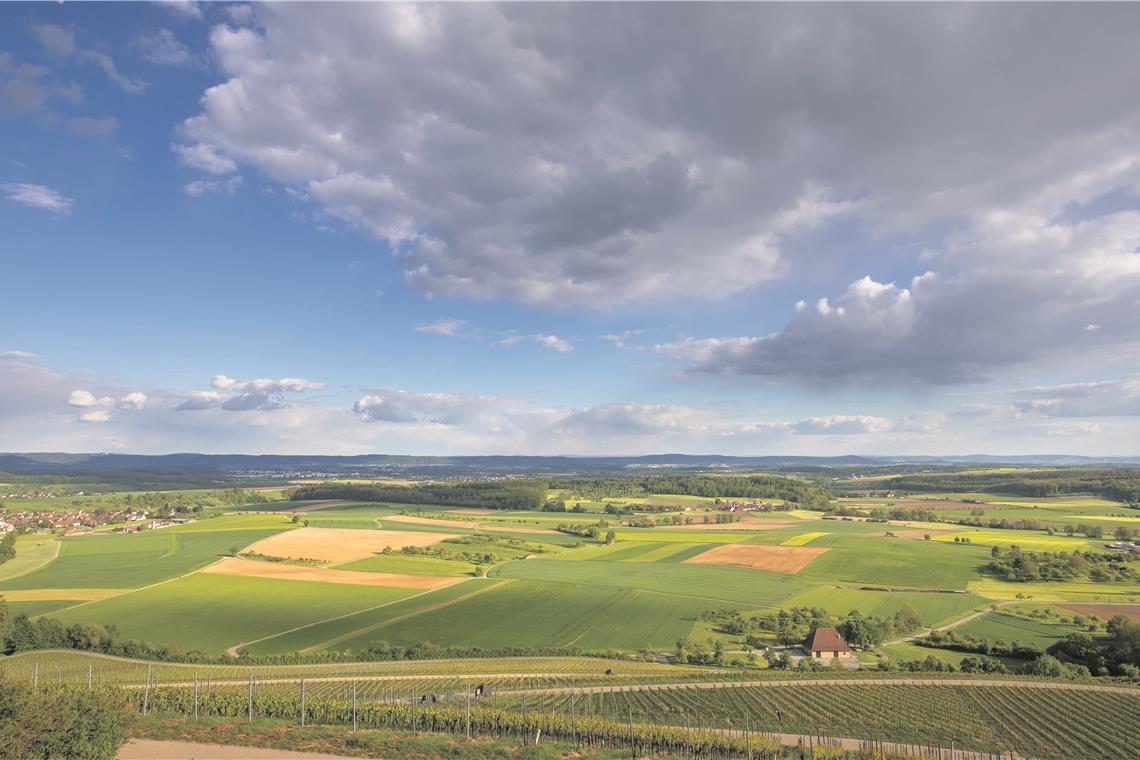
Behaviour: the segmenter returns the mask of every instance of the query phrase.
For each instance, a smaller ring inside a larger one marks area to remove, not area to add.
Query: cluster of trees
[[[876,489],[913,492],[985,492],[1008,493],[1031,497],[1044,497],[1068,494],[1090,494],[1140,507],[1140,473],[1134,468],[1100,469],[1088,468],[1071,468],[1063,470],[1049,470],[1037,471],[1021,470],[1010,473],[950,471],[944,474],[929,473],[891,477],[875,483]]]
[[[692,475],[677,474],[628,478],[567,478],[553,481],[550,487],[566,490],[581,498],[593,500],[603,500],[613,498],[643,497],[652,494],[672,494],[719,498],[778,499],[795,503],[804,508],[826,509],[830,498],[825,490],[808,482],[774,475],[730,476]]]
[[[0,565],[15,557],[15,544],[16,536],[15,531],[10,531],[4,535],[0,542]]]
[[[910,509],[899,507],[874,509],[868,515],[868,520],[874,522],[887,522],[891,520],[938,522],[973,527],[1009,530],[1025,530],[1044,531],[1051,534],[1061,532],[1070,536],[1080,533],[1091,539],[1098,540],[1106,536],[1105,526],[1093,524],[1066,524],[1058,527],[1055,523],[1034,519],[984,518],[985,511],[981,509],[971,509],[969,515],[955,519],[927,509]],[[1112,530],[1111,535],[1118,540],[1130,540],[1137,535],[1137,530],[1124,526]],[[833,511],[837,515],[858,514],[858,510],[839,508]]]
[[[297,488],[291,495],[293,500],[312,500],[333,499],[474,507],[493,509],[540,509],[546,501],[547,488],[545,482],[530,480],[507,481],[465,481],[442,483],[426,483],[407,486],[376,484],[367,485],[334,483],[310,485]]]
[[[1081,633],[1074,633],[1050,646],[1046,653],[1063,662],[1086,667],[1093,675],[1117,675],[1140,679],[1140,621],[1130,620],[1120,614],[1107,621],[1106,636],[1097,638]]]
[[[67,760],[112,760],[126,739],[130,718],[130,711],[126,695],[119,689],[102,687],[91,689],[73,686],[57,686],[33,688],[29,684],[0,679],[0,754],[10,758],[35,758]]]
[[[959,636],[955,630],[933,631],[927,636],[914,641],[919,646],[1001,657],[1009,657],[1024,660],[1035,660],[1043,654],[1042,650],[1034,646],[1015,642],[994,641],[972,636]]]
[[[894,615],[888,618],[864,616],[855,609],[845,617],[839,618],[820,608],[791,608],[768,614],[745,617],[735,610],[716,610],[703,613],[701,619],[715,624],[719,631],[733,635],[744,636],[747,644],[755,648],[764,647],[772,635],[784,646],[802,642],[815,627],[835,627],[851,646],[866,648],[876,646],[893,636],[908,633],[921,627],[921,617],[912,606],[903,604]]]
[[[612,529],[607,529],[608,523],[604,520],[599,520],[598,524],[586,525],[579,523],[560,524],[555,528],[559,531],[571,535],[598,540],[602,540],[607,544],[612,544],[616,542],[616,532]]]
[[[998,546],[991,549],[991,560],[986,568],[989,573],[1009,581],[1067,580],[1086,577],[1096,582],[1127,581],[1139,578],[1134,566],[1136,562],[1129,555],[1098,552],[1072,553],[1027,552],[1012,544],[1004,553]]]

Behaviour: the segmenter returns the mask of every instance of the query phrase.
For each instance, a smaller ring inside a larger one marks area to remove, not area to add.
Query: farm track
[[[989,679],[962,679],[876,678],[872,679],[853,678],[849,679],[809,679],[765,680],[730,682],[723,681],[627,685],[623,686],[561,687],[507,691],[499,690],[496,695],[516,695],[560,693],[571,694],[592,694],[683,689],[710,689],[756,687],[875,685],[893,685],[963,687],[1009,687],[1034,689],[1080,691],[1131,695],[1140,697],[1140,688],[1094,684],[1041,681],[1024,681]]]
[[[880,648],[908,642],[930,634],[934,632],[944,632],[962,626],[987,614],[997,608],[1005,606],[1011,603],[1007,600],[988,605],[985,609],[972,612],[963,617],[941,626],[924,629],[920,632],[882,644]]]

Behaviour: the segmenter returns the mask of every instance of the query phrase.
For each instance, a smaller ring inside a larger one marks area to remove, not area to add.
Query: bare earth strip
[[[895,537],[913,539],[923,539],[927,536],[931,537],[950,534],[956,532],[949,530],[933,530],[911,529],[905,529],[903,530],[894,530],[890,531]]]
[[[463,581],[464,577],[430,576],[365,572],[302,566],[232,558],[225,558],[201,571],[208,574],[331,583],[354,585],[421,589],[432,590],[445,587]]]
[[[117,760],[354,760],[346,756],[307,752],[300,752],[278,749],[173,741],[133,739],[121,748],[116,756]]]
[[[771,519],[773,520],[747,520],[735,523],[697,523],[682,525],[658,525],[657,530],[669,530],[688,531],[697,530],[720,531],[755,531],[785,527],[793,525],[801,525],[803,521],[795,520]]]
[[[475,529],[478,523],[472,520],[453,520],[447,519],[427,518],[409,515],[392,515],[394,516],[383,518],[384,520],[421,525]]]
[[[797,573],[828,549],[802,546],[777,546],[742,544],[730,544],[717,547],[684,561],[685,564],[710,564],[735,566],[784,573]]]
[[[300,559],[313,559],[338,564],[371,556],[390,546],[394,550],[409,546],[422,547],[438,543],[449,537],[448,534],[405,531],[390,531],[363,529],[344,529],[307,527],[277,534],[251,545],[248,550],[264,555]]]
[[[108,588],[78,588],[72,589],[64,588],[62,589],[47,589],[15,590],[0,592],[0,596],[9,602],[52,601],[92,601],[104,599],[119,595],[128,591],[130,589]]]
[[[446,510],[448,512],[465,515],[482,516],[492,515],[496,513],[496,510],[477,508],[465,508],[454,508]]]
[[[1087,615],[1092,615],[1105,620],[1109,620],[1116,615],[1122,615],[1134,621],[1140,621],[1140,605],[1133,604],[1129,605],[1099,604],[1066,604],[1060,606],[1071,611]]]
[[[492,522],[482,522],[478,524],[479,530],[488,531],[534,534],[559,535],[559,531],[536,527],[532,528],[518,525],[505,525]]]

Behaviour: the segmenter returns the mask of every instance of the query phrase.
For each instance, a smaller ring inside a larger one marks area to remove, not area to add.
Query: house
[[[829,627],[820,627],[813,630],[803,644],[804,649],[812,659],[821,660],[833,660],[843,658],[851,658],[852,650],[835,628]]]

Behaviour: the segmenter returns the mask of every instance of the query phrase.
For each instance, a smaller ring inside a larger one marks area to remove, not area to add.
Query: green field
[[[898,592],[866,591],[825,587],[816,587],[785,600],[780,606],[784,608],[800,607],[825,609],[834,614],[842,616],[856,609],[865,616],[892,617],[904,604],[914,608],[926,626],[935,626],[960,617],[969,611],[981,608],[987,604],[986,600],[974,594],[963,593]]]
[[[1035,646],[1043,650],[1074,630],[1073,626],[1059,626],[1000,612],[991,612],[954,630],[959,635],[1009,643],[1015,642]]]
[[[117,626],[124,637],[158,644],[175,642],[183,651],[198,650],[220,654],[228,647],[304,624],[402,599],[414,594],[413,590],[200,574],[190,576],[112,598],[70,608],[51,616],[66,624],[89,623]]]
[[[471,563],[425,556],[393,554],[389,555],[378,555],[348,563],[337,565],[338,569],[388,573],[440,576],[459,576],[473,574],[475,566]]]
[[[31,572],[47,564],[56,558],[60,549],[60,544],[54,537],[29,535],[17,537],[16,546],[16,557],[0,565],[0,583]]]
[[[734,604],[755,607],[771,606],[807,588],[808,584],[791,575],[741,568],[710,565],[688,565],[672,562],[637,563],[633,562],[616,564],[606,561],[543,559],[505,563],[492,569],[491,576],[550,582],[551,593],[560,595],[573,587],[586,586],[640,590],[662,595],[690,597],[716,603]]]
[[[980,570],[989,560],[989,551],[983,548],[907,539],[885,539],[880,537],[832,534],[812,540],[811,548],[830,548],[799,573],[801,579],[827,580],[861,584],[877,584],[896,587],[946,589],[965,589],[968,582],[982,578]]]
[[[0,583],[0,591],[21,589],[86,588],[136,588],[187,573],[211,563],[235,547],[243,548],[280,530],[240,528],[207,531],[200,527],[209,524],[224,527],[230,519],[242,521],[243,516],[209,521],[196,525],[130,534],[95,534],[60,538],[60,557],[40,569]]]

